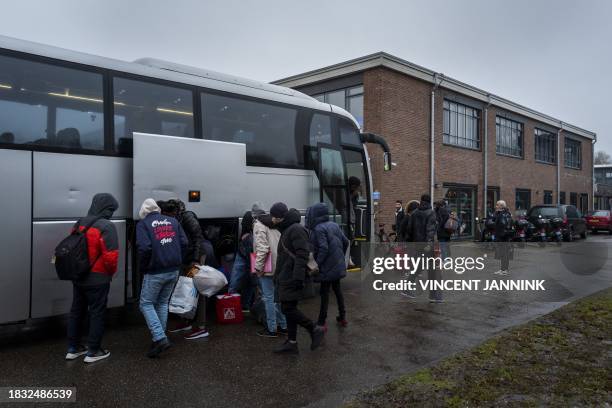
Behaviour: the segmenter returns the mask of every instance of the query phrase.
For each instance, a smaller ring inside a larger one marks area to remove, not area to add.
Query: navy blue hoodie
[[[152,212],[137,224],[136,232],[140,269],[142,273],[157,274],[180,270],[182,263],[182,255],[187,249],[188,241],[184,231],[177,220],[169,216],[164,216],[157,212]]]

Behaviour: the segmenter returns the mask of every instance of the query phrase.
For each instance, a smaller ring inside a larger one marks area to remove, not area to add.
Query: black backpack
[[[55,249],[55,253],[54,260],[56,272],[60,280],[78,281],[86,277],[91,272],[91,266],[89,260],[87,239],[86,234],[89,229],[100,217],[96,217],[80,232],[80,221],[76,224],[73,232],[59,243]]]

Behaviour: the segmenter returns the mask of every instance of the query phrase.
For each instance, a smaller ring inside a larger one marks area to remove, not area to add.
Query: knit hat
[[[143,203],[140,209],[139,214],[140,219],[143,219],[148,215],[153,212],[161,212],[161,210],[154,199],[150,198],[147,198]]]
[[[265,210],[263,210],[261,202],[255,202],[252,206],[251,210],[252,216],[256,218],[256,217],[261,216],[266,214]]]
[[[421,201],[429,203],[431,203],[431,198],[429,194],[423,194],[421,197]]]
[[[270,209],[270,213],[273,217],[278,218],[285,218],[289,210],[286,204],[285,204],[281,202],[276,202],[278,203],[273,204],[271,208]]]

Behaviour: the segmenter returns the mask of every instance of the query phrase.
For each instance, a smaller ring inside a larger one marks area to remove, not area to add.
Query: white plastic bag
[[[175,287],[169,303],[169,312],[179,315],[186,319],[192,319],[195,315],[197,308],[199,294],[195,287],[193,279],[185,276],[180,276]]]
[[[200,294],[209,297],[214,295],[222,289],[228,283],[227,279],[223,273],[207,265],[202,265],[198,267],[199,271],[193,278],[195,285]]]

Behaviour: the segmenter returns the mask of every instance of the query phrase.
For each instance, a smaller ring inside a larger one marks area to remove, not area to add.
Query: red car
[[[612,218],[610,210],[596,210],[594,211],[589,211],[585,217],[588,229],[593,232],[606,231],[612,235]]]

